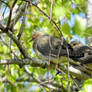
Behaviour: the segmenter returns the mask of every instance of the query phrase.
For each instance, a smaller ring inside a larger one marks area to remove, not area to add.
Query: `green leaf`
[[[85,31],[87,28],[87,23],[86,19],[83,18],[79,16],[75,16],[75,23],[72,29],[73,30],[73,34],[75,34],[82,37],[84,35]]]
[[[82,87],[80,91],[78,92],[92,92],[92,79],[89,79],[84,82]]]
[[[66,11],[65,12],[65,8],[64,7],[60,7],[58,6],[54,8],[54,12],[55,16],[60,17],[60,16],[64,16]]]
[[[61,26],[61,28],[62,32],[66,35],[69,35],[70,33],[71,28],[70,27],[67,23],[63,23],[65,24]]]

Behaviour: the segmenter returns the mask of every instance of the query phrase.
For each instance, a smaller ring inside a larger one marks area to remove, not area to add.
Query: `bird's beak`
[[[34,40],[32,39],[31,39],[30,42]]]

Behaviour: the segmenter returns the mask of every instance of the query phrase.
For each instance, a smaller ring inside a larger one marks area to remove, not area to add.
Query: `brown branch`
[[[30,65],[36,67],[41,67],[45,65],[49,66],[47,65],[51,64],[47,61],[43,61],[39,59],[33,58],[34,57],[30,58],[22,59],[17,58],[13,59],[9,60],[11,59],[1,60],[0,61],[0,65],[5,65],[6,64],[7,66],[8,63],[11,64],[17,64],[17,65],[21,64],[26,65]],[[8,62],[8,61],[9,61],[10,62]]]
[[[36,82],[40,85],[53,90],[54,91],[61,91],[61,88],[58,88],[54,86],[50,86],[50,83],[49,85],[44,83],[42,83],[42,81],[38,79],[31,73],[27,67],[25,67],[25,72],[30,76],[34,79],[32,80],[36,80],[34,81]],[[67,91],[66,91],[64,92],[69,92]],[[64,90],[65,90],[65,89],[64,88]]]
[[[0,2],[4,3],[4,4],[10,8],[9,4],[4,1],[5,0],[0,0]]]
[[[18,38],[19,41],[23,32],[23,29],[25,22],[26,15],[28,4],[27,2],[26,5],[23,16],[21,27],[19,32],[17,36]]]
[[[19,38],[15,38],[17,37],[13,35],[15,34],[12,34],[12,31],[10,31],[6,32],[6,29],[6,27],[2,24],[0,22],[0,27],[1,31],[5,32],[15,43],[24,57],[24,58],[31,57],[24,46],[23,45],[18,39]]]
[[[30,65],[34,67],[43,67],[44,65],[49,66],[50,64],[50,67],[55,69],[56,64],[55,66],[55,64],[51,64],[47,61],[43,61],[39,59],[33,58],[34,57],[30,58],[22,59],[18,59],[4,60],[0,60],[0,65],[3,65],[8,64],[8,60],[9,62],[9,64],[17,64],[17,65],[21,64],[26,65]],[[73,67],[69,67],[69,70],[70,74],[75,76],[79,79],[85,80],[91,77],[92,76],[90,76],[87,74]],[[63,67],[58,67],[61,69],[62,72],[63,70],[66,74],[68,72],[67,68]],[[56,69],[60,71],[59,69],[58,68]]]
[[[8,27],[12,29],[19,19],[24,13],[25,11],[26,3],[24,3],[24,4],[15,9],[16,10],[11,13],[13,13],[12,16],[10,24],[10,27]],[[10,15],[7,15],[7,17],[6,15],[4,19],[8,17]],[[2,18],[0,22],[2,23]]]
[[[61,85],[63,85],[61,83],[57,83],[54,80],[51,80],[48,82],[48,80],[44,79],[43,78],[39,79],[41,81],[41,84],[47,84],[47,85],[49,84],[56,87],[59,87],[60,89]],[[34,81],[32,77],[30,77],[30,75],[28,76],[28,78],[22,77],[16,79],[16,82],[24,82],[24,81],[27,81],[27,82],[37,82],[35,80]],[[32,76],[32,75],[31,75]]]
[[[12,14],[13,9],[17,1],[18,0],[14,0],[14,1],[10,9],[10,11],[8,21],[6,29],[7,29],[6,32],[7,32],[10,25]]]
[[[51,20],[51,23],[52,21],[54,25],[55,25],[60,36],[61,37],[63,37],[63,35],[60,29],[57,25],[55,21],[51,18],[43,11],[36,5],[35,4],[31,4],[34,6],[41,12],[49,19]]]
[[[41,82],[41,84],[48,84],[52,85],[56,87],[59,87],[60,88],[62,84],[61,83],[57,83],[53,80],[51,80],[48,82],[49,81],[45,78],[42,78],[38,80],[42,81]],[[30,75],[28,75],[27,78],[23,77],[20,77],[15,80],[18,82],[24,82],[25,81],[30,82],[34,82],[36,81],[32,79],[34,78],[30,77]],[[34,76],[32,73],[31,76],[33,75]]]
[[[8,31],[7,34],[16,44],[20,51],[24,57],[25,58],[30,57],[30,56],[26,49],[23,45],[12,33],[13,32]]]
[[[45,84],[46,89],[47,88],[49,87],[50,88],[48,85],[54,86],[54,87],[63,89],[65,91],[63,92],[68,92],[66,88],[63,87],[61,83],[56,83],[55,80],[50,80],[48,83],[48,80],[44,79],[46,80],[39,79],[37,79],[41,81],[40,85],[44,86],[43,84]],[[29,77],[25,79],[25,77],[21,77],[16,79],[16,82],[26,82],[24,81],[29,82],[33,82],[31,83],[35,82],[38,83],[38,81],[36,81],[32,78],[29,76]]]
[[[13,27],[17,22],[22,15],[24,14],[26,6],[26,3],[25,3],[20,7],[18,7],[18,10],[15,14],[15,15],[11,21],[10,26],[10,28],[14,28]]]

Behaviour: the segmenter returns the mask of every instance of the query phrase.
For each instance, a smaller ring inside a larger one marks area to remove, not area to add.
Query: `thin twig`
[[[80,89],[79,86],[75,80],[72,76],[73,75],[70,75],[73,82],[76,86],[79,90]]]
[[[11,21],[10,26],[10,28],[13,28],[14,26],[22,15],[23,15],[25,11],[24,12],[26,5],[26,3],[24,3],[24,4],[18,7],[16,12],[15,15]]]
[[[41,12],[49,19],[52,21],[50,22],[54,22],[53,23],[57,29],[58,32],[61,38],[63,35],[60,29],[54,20],[47,15],[44,11],[39,8],[36,4],[32,3],[33,7],[34,6]],[[25,1],[30,3],[30,0],[23,0]]]
[[[8,28],[9,28],[11,20],[12,14],[13,9],[17,1],[18,0],[14,0],[14,1],[11,8],[10,7],[10,11],[8,21],[6,29],[7,29],[6,31],[8,31]]]
[[[61,38],[63,35],[60,29],[57,25],[56,23],[52,18],[50,19],[51,18],[36,5],[34,3],[33,6],[34,6],[41,12],[49,19],[51,20],[51,23],[52,21],[54,25],[55,25],[60,36]]]
[[[27,12],[28,3],[26,3],[26,5],[23,16],[21,27],[19,32],[17,36],[18,38],[19,41],[20,39],[22,34],[25,21],[26,12]]]
[[[4,76],[2,79],[0,76],[0,82],[7,83],[8,83],[13,86],[13,87],[18,88],[13,82],[9,80],[7,76]]]
[[[70,78],[69,67],[69,61],[67,66],[68,74],[68,88],[69,92],[71,92],[70,89]],[[69,56],[69,50],[67,45],[66,47],[68,59],[70,59]]]
[[[6,6],[3,12],[2,17],[4,20],[4,15],[7,8]]]
[[[0,0],[0,2],[4,3],[4,4],[10,8],[9,4],[4,1],[5,0]]]
[[[42,83],[41,80],[40,80],[35,77],[34,76],[29,70],[28,67],[25,66],[25,72],[33,78],[34,81],[35,79],[35,83],[36,82],[40,85],[50,89],[52,89],[56,91],[60,91],[62,89],[56,88],[58,87],[52,86],[52,87]]]
[[[9,46],[6,42],[6,40],[5,42],[2,36],[0,36],[3,43],[5,45],[9,48]],[[17,56],[13,50],[11,48],[11,51],[16,58]]]

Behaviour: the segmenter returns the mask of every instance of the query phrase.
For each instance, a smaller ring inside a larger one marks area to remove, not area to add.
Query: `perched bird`
[[[92,70],[92,47],[91,47],[84,45],[79,41],[73,41],[69,44],[71,45],[73,49],[73,53],[75,53],[75,56],[71,58],[74,60],[80,62],[80,64],[87,67],[87,68]],[[78,57],[78,55],[81,56],[76,58],[76,54]]]
[[[78,48],[84,45],[79,41],[72,41],[71,43],[70,41],[70,46],[71,44],[72,48],[77,48],[78,46]]]
[[[88,48],[86,47],[88,46],[84,46],[80,41],[74,41],[70,42],[71,47],[73,48],[73,52],[74,56],[73,58],[77,59],[78,58],[84,57],[84,49]],[[80,52],[81,51],[83,52]]]
[[[72,65],[71,63],[76,64],[76,62],[81,62],[80,63],[81,65],[86,64],[84,65],[89,65],[87,64],[92,63],[92,48],[89,47],[81,44],[82,43],[78,42],[76,43],[78,44],[74,44],[77,42],[71,42],[69,45],[64,39],[63,39],[59,37],[51,36],[47,34],[41,32],[34,34],[32,37],[33,45],[33,49],[38,57],[39,58],[42,60],[46,60],[52,62],[50,63],[59,64],[66,62],[68,62],[68,59],[66,58],[69,58],[75,61],[75,62],[70,62],[71,65]],[[68,52],[67,50],[68,48]]]
[[[85,73],[89,74],[90,75],[92,71],[92,47],[91,47],[84,45],[79,41],[73,41],[69,44],[72,46],[73,50],[73,54],[74,52],[75,56],[71,58],[73,59],[73,60],[80,63],[80,65],[79,66],[71,63],[71,65],[80,70],[84,72]],[[79,54],[79,57],[76,57],[76,55],[78,56]]]
[[[67,58],[69,52],[69,55],[73,55],[71,54],[72,52],[72,47],[62,38],[58,37],[58,38],[54,36],[51,36],[47,34],[40,32],[36,34],[35,33],[32,37],[33,43],[33,49],[38,57],[43,60],[50,60],[50,62],[55,63],[60,62],[58,61],[62,62],[60,60],[61,56],[66,56]],[[67,50],[68,47],[68,52]]]
[[[84,45],[79,41],[72,41],[70,44],[73,49],[73,54],[75,51],[75,57],[78,56],[79,53],[79,58],[84,57],[86,57],[90,52],[91,48],[85,45]]]

